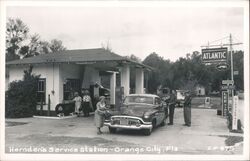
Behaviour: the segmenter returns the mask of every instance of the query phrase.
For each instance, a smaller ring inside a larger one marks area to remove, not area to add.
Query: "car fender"
[[[160,120],[161,116],[159,115],[161,115],[159,111],[155,111],[152,115],[152,117],[151,121],[152,123],[154,119],[156,122],[156,126],[157,126],[163,121]]]

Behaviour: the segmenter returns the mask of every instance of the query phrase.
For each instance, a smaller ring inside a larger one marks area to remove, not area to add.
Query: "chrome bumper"
[[[104,125],[107,126],[114,128],[130,129],[140,130],[141,129],[152,129],[152,125],[150,124],[141,124],[140,126],[130,125],[123,125],[115,124],[113,125],[109,122],[105,122]]]
[[[106,121],[105,120],[104,125],[107,126],[114,128],[130,129],[137,129],[135,130],[146,129],[152,129],[153,127],[151,122],[146,122],[141,119],[142,118],[132,116],[116,115],[117,116],[112,116],[111,120],[113,117],[114,119],[117,118],[122,118],[133,119],[137,119],[141,121],[143,123],[138,126],[134,125],[115,124],[111,124],[111,121]]]

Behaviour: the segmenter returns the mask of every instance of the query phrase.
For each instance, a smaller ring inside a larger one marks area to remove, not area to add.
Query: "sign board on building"
[[[211,63],[222,62],[226,62],[227,60],[227,48],[210,48],[208,49],[202,49],[202,61],[205,63]]]
[[[239,112],[238,107],[238,96],[234,96],[233,98],[233,102],[232,117],[232,130],[237,130],[238,124],[238,110]]]
[[[227,116],[228,110],[229,95],[228,91],[222,91],[222,114],[223,116]]]
[[[234,84],[234,81],[232,80],[222,80],[222,84]]]

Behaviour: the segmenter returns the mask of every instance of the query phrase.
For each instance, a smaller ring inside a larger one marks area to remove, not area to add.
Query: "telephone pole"
[[[233,46],[232,41],[232,36],[230,32],[229,41],[229,47],[231,59],[231,73],[232,87],[234,84],[234,75],[233,60],[233,53],[232,44]],[[232,89],[232,105],[233,103],[234,89]]]
[[[233,71],[233,55],[232,51],[233,53],[232,46],[232,37],[230,33],[229,39],[230,43],[229,45],[231,60],[231,80],[234,80]]]
[[[213,44],[210,43],[212,42],[208,42],[208,44],[206,45],[201,46],[201,48],[204,48],[209,49],[211,47],[223,47],[228,46],[229,48],[230,55],[231,61],[231,62],[226,61],[231,64],[231,78],[228,79],[231,79],[231,82],[227,84],[228,88],[228,92],[230,97],[230,90],[231,90],[232,106],[233,109],[234,97],[233,99],[234,95],[234,75],[233,58],[233,45],[239,45],[244,44],[240,42],[234,43],[233,42],[233,41],[231,33],[230,32],[229,39],[229,43]],[[214,41],[212,41],[213,43],[216,42],[226,39],[227,39],[228,42],[228,36]],[[232,88],[229,88],[229,84],[233,85],[232,86]],[[218,62],[214,63],[215,64]]]

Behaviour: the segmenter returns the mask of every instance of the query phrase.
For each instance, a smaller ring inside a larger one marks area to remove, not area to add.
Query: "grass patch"
[[[204,106],[205,102],[205,98],[207,97],[194,97],[192,100],[192,107],[199,108],[205,108]],[[221,106],[221,98],[219,97],[210,97],[210,103],[211,103],[210,105],[211,109],[216,109]]]
[[[221,135],[217,135],[220,137],[225,137],[226,138],[225,142],[226,146],[234,146],[235,144],[243,141],[243,137],[241,136],[233,136]]]
[[[225,144],[228,146],[232,146],[235,145],[235,144],[243,141],[243,137],[239,136],[231,136],[227,137],[227,139],[225,140]]]

